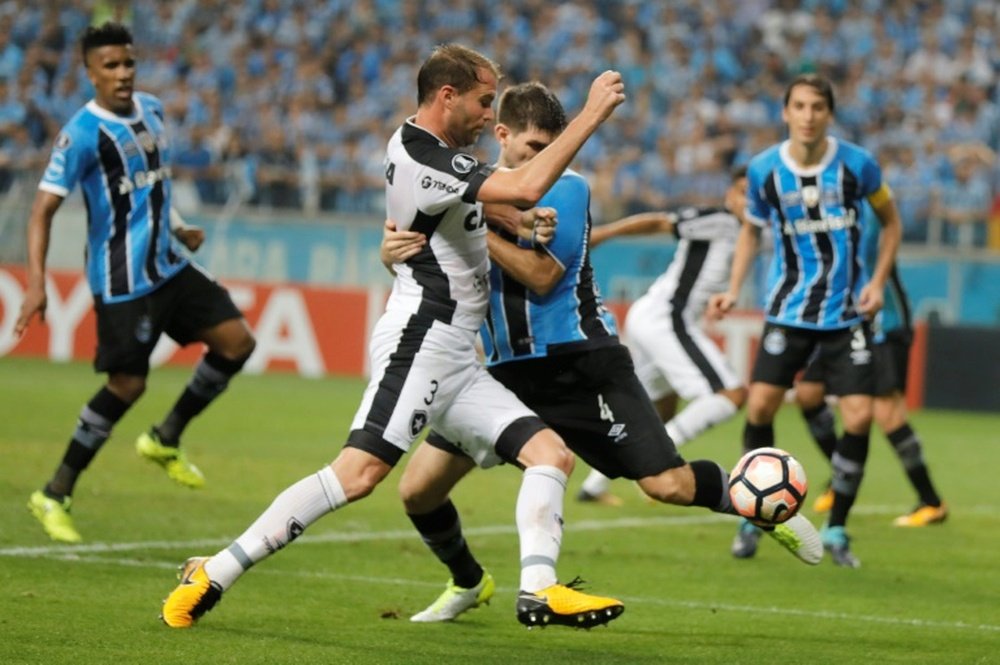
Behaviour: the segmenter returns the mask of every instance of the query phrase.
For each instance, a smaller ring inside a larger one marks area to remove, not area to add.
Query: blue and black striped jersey
[[[58,135],[47,167],[38,188],[65,198],[79,182],[88,213],[87,277],[93,294],[108,303],[130,300],[148,293],[180,270],[188,261],[171,233],[169,222],[171,192],[170,149],[164,126],[162,103],[144,92],[133,95],[134,111],[131,116],[119,116],[91,101],[75,114]]]
[[[589,212],[590,190],[585,178],[568,169],[538,203],[539,207],[554,207],[559,218],[555,238],[544,248],[566,271],[550,292],[543,296],[537,295],[493,264],[490,270],[490,301],[488,315],[481,332],[488,365],[511,361],[586,350],[619,343],[613,317],[604,307],[594,278],[589,256],[589,235],[591,223]],[[527,246],[522,239],[519,244]]]
[[[829,138],[827,152],[819,165],[803,169],[790,157],[788,140],[754,156],[748,167],[748,219],[759,227],[770,223],[775,239],[775,249],[767,279],[766,320],[784,325],[821,330],[846,328],[862,319],[856,308],[858,294],[869,276],[860,255],[860,240],[862,229],[861,206],[868,197],[889,197],[878,164],[867,151],[850,143]]]

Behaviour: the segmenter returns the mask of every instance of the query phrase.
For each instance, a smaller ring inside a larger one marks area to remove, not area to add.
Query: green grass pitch
[[[184,446],[208,476],[208,487],[198,492],[175,487],[157,467],[135,457],[134,437],[162,416],[188,379],[187,369],[154,369],[146,395],[125,417],[78,486],[73,514],[86,543],[71,547],[51,543],[25,508],[27,496],[44,482],[58,463],[80,408],[103,380],[85,364],[2,358],[0,370],[0,663],[575,663],[1000,663],[1000,415],[924,411],[913,416],[933,474],[953,513],[945,525],[901,531],[890,520],[911,507],[915,498],[881,433],[874,435],[867,476],[849,527],[862,569],[804,566],[767,539],[753,561],[736,561],[728,553],[736,521],[701,510],[649,505],[623,480],[613,487],[627,502],[620,509],[578,504],[571,499],[587,470],[581,462],[572,478],[564,513],[567,524],[559,567],[562,578],[584,577],[593,591],[622,598],[628,609],[616,623],[589,631],[554,628],[526,631],[513,618],[519,558],[512,514],[520,475],[511,467],[476,473],[455,494],[471,546],[500,586],[492,604],[444,625],[413,625],[406,619],[436,597],[448,576],[415,535],[398,502],[395,471],[371,498],[319,521],[293,546],[249,572],[194,629],[170,631],[157,620],[160,602],[174,585],[177,565],[190,555],[215,553],[241,532],[280,490],[332,459],[341,445],[364,383],[355,379],[308,380],[288,375],[244,376],[188,429]],[[778,443],[802,459],[816,491],[828,475],[798,415],[786,407],[777,424]],[[738,418],[682,449],[686,457],[736,462],[742,418]]]

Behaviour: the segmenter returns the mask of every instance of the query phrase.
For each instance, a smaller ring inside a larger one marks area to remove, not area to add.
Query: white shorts
[[[372,375],[352,424],[349,443],[370,451],[370,446],[399,448],[398,456],[407,451],[425,428],[430,426],[460,448],[483,468],[502,462],[495,449],[501,434],[514,422],[524,418],[537,420],[537,416],[512,393],[489,374],[478,359],[475,346],[476,333],[440,322],[416,317],[405,312],[388,312],[375,324],[370,343],[370,363]]]
[[[626,318],[625,329],[637,376],[652,401],[656,401],[675,392],[686,401],[725,389],[736,389],[742,384],[719,348],[696,322],[683,315],[674,316],[670,304],[655,300],[645,294],[630,307]]]

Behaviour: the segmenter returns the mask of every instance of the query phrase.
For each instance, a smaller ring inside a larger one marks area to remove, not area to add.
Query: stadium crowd
[[[694,0],[658,1],[438,0],[133,0],[0,0],[0,194],[21,174],[36,179],[57,131],[91,95],[75,40],[85,25],[115,18],[133,26],[139,58],[137,86],[162,98],[173,128],[175,191],[181,205],[240,203],[312,214],[324,211],[382,214],[384,205],[383,152],[388,133],[417,107],[412,91],[420,58],[440,42],[459,41],[483,50],[503,63],[509,83],[537,79],[552,86],[571,114],[579,108],[594,72],[613,66],[624,74],[630,101],[582,150],[575,165],[592,179],[596,221],[680,203],[716,203],[727,188],[729,168],[782,137],[781,93],[794,74],[818,70],[837,84],[837,125],[832,133],[865,146],[877,156],[898,199],[906,242],[970,246],[986,245],[991,212],[1000,219],[1000,84],[1000,4],[983,0]],[[489,135],[479,148],[483,158],[494,159],[496,150]]]

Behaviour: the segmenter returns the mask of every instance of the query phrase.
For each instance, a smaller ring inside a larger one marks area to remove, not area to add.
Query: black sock
[[[483,570],[471,553],[461,531],[459,516],[452,502],[448,500],[445,504],[426,514],[420,515],[408,515],[424,541],[441,562],[449,568],[454,585],[467,589],[475,587],[482,580]]]
[[[904,423],[901,427],[886,435],[901,462],[912,485],[917,492],[921,503],[937,507],[941,505],[941,500],[934,487],[929,476],[929,471],[923,459],[921,441],[908,423]]]
[[[46,495],[57,500],[72,494],[79,476],[87,467],[109,436],[114,425],[131,406],[116,396],[105,386],[98,391],[81,411],[73,437],[69,443],[63,459],[52,478],[43,490]]]
[[[736,514],[729,496],[728,485],[728,475],[722,467],[713,461],[705,460],[696,460],[689,463],[695,478],[695,495],[691,505],[702,506],[714,511],[729,514]]]
[[[236,360],[230,360],[209,350],[196,368],[194,374],[171,411],[160,424],[154,428],[160,441],[163,445],[175,447],[179,446],[180,436],[190,421],[201,412],[226,389],[229,381],[244,365],[248,357]]]
[[[773,446],[775,441],[774,434],[773,423],[755,425],[747,421],[743,431],[743,448],[744,452],[758,448]]]
[[[829,526],[844,526],[849,512],[857,496],[863,475],[869,448],[869,434],[853,434],[845,432],[838,442],[832,461],[833,471],[832,487],[834,491],[834,501],[828,521]]]
[[[831,461],[837,442],[834,413],[825,402],[821,402],[817,407],[810,409],[802,409],[802,414],[807,424],[810,433],[816,443],[827,459]]]

